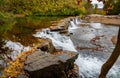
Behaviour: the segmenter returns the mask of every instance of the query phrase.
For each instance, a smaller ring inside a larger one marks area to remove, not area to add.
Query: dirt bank
[[[120,16],[118,15],[108,15],[110,16],[106,15],[102,15],[90,14],[92,15],[87,15],[85,19],[87,19],[87,20],[101,23],[106,24],[116,25],[120,25]]]

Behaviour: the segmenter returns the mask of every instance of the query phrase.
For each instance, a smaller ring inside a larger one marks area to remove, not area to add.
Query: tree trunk
[[[117,41],[116,47],[115,48],[108,60],[107,59],[106,63],[104,63],[101,69],[101,74],[100,72],[99,78],[105,78],[108,72],[117,60],[120,54],[120,27],[119,29]]]

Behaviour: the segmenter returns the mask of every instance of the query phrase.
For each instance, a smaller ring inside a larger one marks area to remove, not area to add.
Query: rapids
[[[103,63],[107,60],[113,50],[115,46],[112,43],[110,39],[111,39],[113,35],[117,34],[118,30],[118,27],[109,25],[105,25],[100,23],[88,23],[91,25],[87,26],[87,25],[83,27],[81,25],[80,27],[81,20],[79,21],[77,17],[75,20],[71,20],[68,29],[69,33],[73,33],[70,36],[64,35],[57,32],[50,31],[50,29],[48,28],[34,34],[35,37],[46,38],[48,38],[52,40],[54,46],[58,49],[66,50],[70,51],[74,51],[79,53],[79,56],[75,62],[75,64],[77,64],[79,68],[79,74],[81,78],[97,78],[100,72],[101,67]],[[107,76],[107,78],[120,78],[120,57],[118,60],[110,71]]]

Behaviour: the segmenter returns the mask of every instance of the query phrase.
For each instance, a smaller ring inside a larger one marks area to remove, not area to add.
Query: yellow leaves
[[[85,7],[82,7],[80,8],[84,14],[86,11]]]
[[[25,60],[27,59],[26,56],[28,56],[28,55],[33,53],[35,50],[35,48],[32,49],[28,51],[24,52],[22,52],[22,53],[18,55],[16,60],[9,63],[10,65],[4,70],[1,78],[17,78],[19,74],[25,74],[24,70],[22,69],[24,65]]]
[[[22,68],[24,64],[25,63],[21,63],[20,60],[17,59],[16,61],[12,62],[10,62],[10,66],[9,66],[5,69],[1,78],[17,78],[18,74],[24,73],[24,70],[23,72]]]
[[[106,14],[106,11],[104,10],[101,12],[104,14]]]

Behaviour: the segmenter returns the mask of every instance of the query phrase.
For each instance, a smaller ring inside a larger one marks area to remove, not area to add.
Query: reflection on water
[[[50,21],[55,21],[56,19],[56,21],[62,18],[54,17],[25,17],[23,18],[16,18],[16,23],[10,31],[7,31],[6,35],[5,33],[5,39],[10,40],[14,42],[19,42],[23,45],[26,46],[31,45],[31,44],[36,42],[37,41],[35,37],[32,36],[32,34],[36,31],[34,30],[48,27],[54,23]]]

